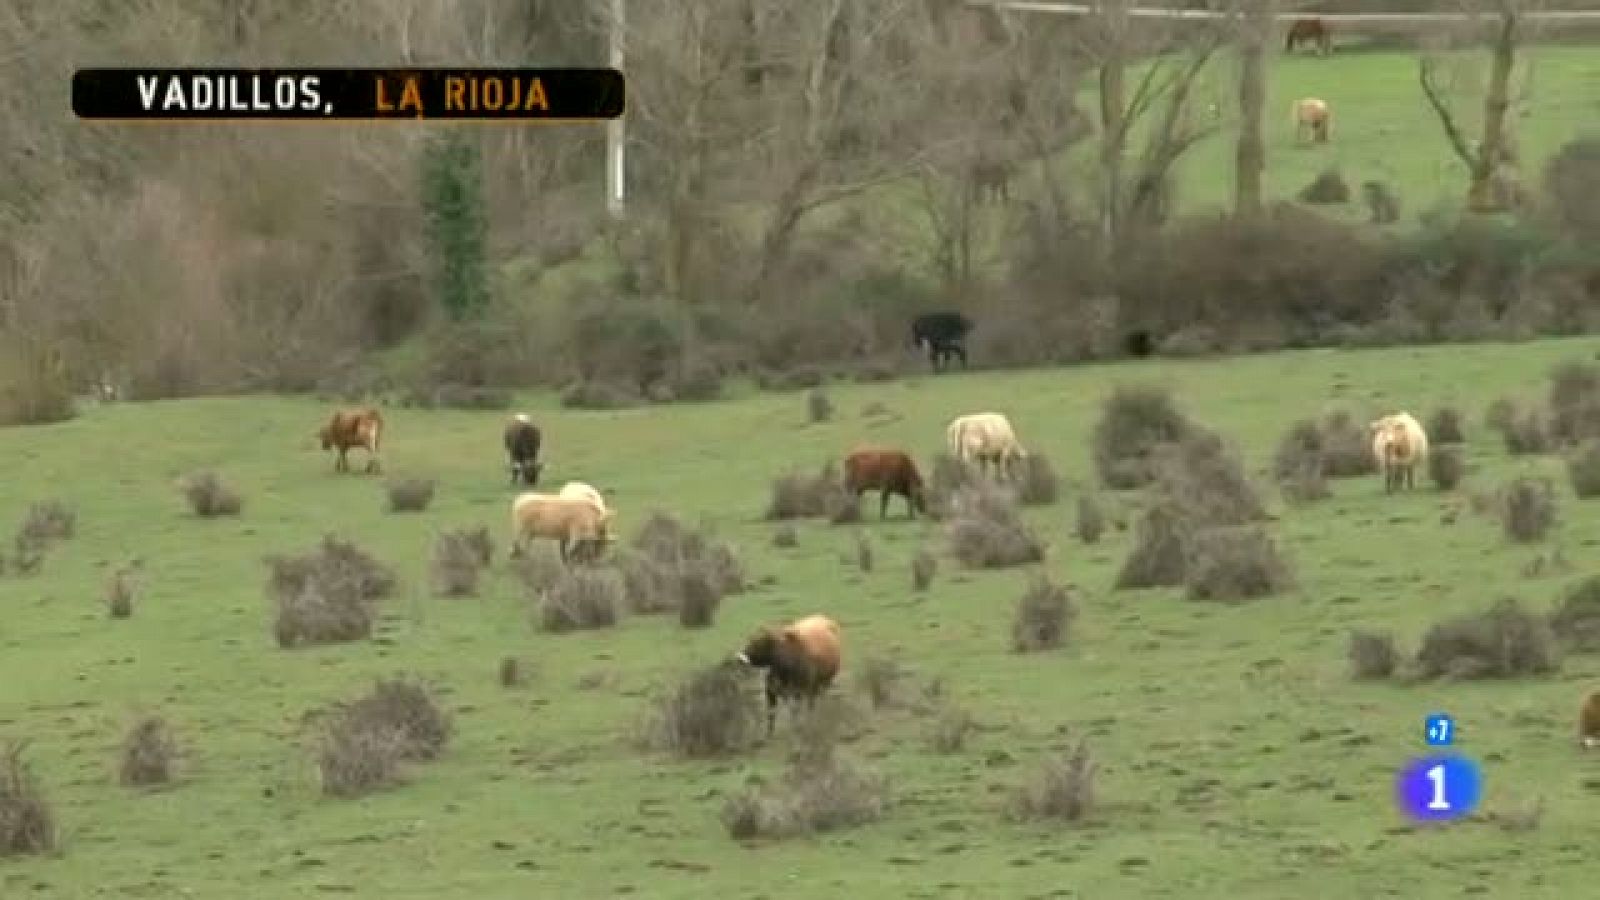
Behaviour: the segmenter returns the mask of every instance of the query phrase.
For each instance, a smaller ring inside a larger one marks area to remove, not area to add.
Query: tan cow
[[[520,557],[527,542],[533,539],[557,540],[561,559],[566,562],[572,559],[589,560],[597,556],[612,539],[610,532],[612,514],[586,498],[572,498],[540,493],[528,492],[518,496],[512,503],[512,532],[510,556]]]
[[[1420,423],[1406,411],[1382,417],[1370,423],[1368,428],[1375,460],[1384,476],[1386,492],[1391,493],[1402,486],[1409,489],[1414,486],[1414,470],[1418,466],[1426,463],[1429,451],[1428,438]]]
[[[1295,102],[1292,108],[1292,118],[1297,141],[1304,142],[1308,135],[1317,142],[1327,142],[1331,137],[1333,125],[1333,116],[1331,108],[1326,101],[1315,97],[1305,97]]]
[[[991,464],[997,477],[1013,478],[1017,475],[1016,466],[1026,459],[1027,453],[1018,440],[1010,421],[1001,413],[985,412],[962,416],[953,420],[947,428],[947,443],[950,454],[960,462],[976,465],[981,473]]]

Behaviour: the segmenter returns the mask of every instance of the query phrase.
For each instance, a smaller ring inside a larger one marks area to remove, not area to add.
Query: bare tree
[[[1239,27],[1238,50],[1240,64],[1238,91],[1240,118],[1235,157],[1235,215],[1243,217],[1258,215],[1262,206],[1262,178],[1265,167],[1265,144],[1263,136],[1264,107],[1266,92],[1266,50],[1274,20],[1275,0],[1245,0]]]
[[[1418,76],[1423,93],[1438,119],[1451,148],[1467,167],[1469,174],[1467,208],[1475,212],[1492,212],[1505,208],[1508,198],[1496,186],[1501,167],[1507,162],[1511,140],[1507,127],[1507,112],[1511,103],[1510,86],[1515,66],[1519,39],[1520,9],[1519,0],[1497,0],[1497,19],[1491,43],[1491,66],[1484,98],[1482,137],[1474,143],[1466,137],[1446,98],[1447,89],[1440,84],[1438,59],[1428,53],[1419,58]]]

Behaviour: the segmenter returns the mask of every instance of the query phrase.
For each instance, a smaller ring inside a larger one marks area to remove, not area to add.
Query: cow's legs
[[[348,471],[347,448],[340,447],[337,453],[337,457],[335,463],[335,471],[339,472]]]
[[[890,493],[888,489],[884,488],[880,493],[880,520],[886,518]]]
[[[765,685],[765,693],[767,709],[767,737],[771,737],[774,732],[776,711],[778,698],[776,689],[769,673]]]

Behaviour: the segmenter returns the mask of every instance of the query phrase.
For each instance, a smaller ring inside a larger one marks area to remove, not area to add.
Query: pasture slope
[[[1273,505],[1301,584],[1294,594],[1236,607],[1190,604],[1171,591],[1111,592],[1132,529],[1086,548],[1070,536],[1073,497],[1027,512],[1051,544],[1045,570],[1076,586],[1081,615],[1063,650],[1015,656],[1006,639],[1026,570],[963,573],[946,557],[929,594],[912,594],[907,561],[938,526],[866,517],[878,564],[870,574],[840,563],[854,528],[803,523],[796,549],[775,549],[760,517],[771,477],[794,465],[809,469],[861,439],[904,443],[927,462],[954,413],[1004,408],[1028,444],[1074,481],[1088,480],[1088,439],[1102,398],[1116,382],[1171,384],[1187,411],[1240,443],[1258,472],[1289,421],[1338,404],[1363,412],[1398,403],[1422,415],[1451,400],[1468,414],[1468,487],[1487,487],[1525,468],[1560,475],[1554,458],[1510,458],[1479,423],[1486,402],[1503,391],[1540,391],[1554,362],[1593,355],[1593,341],[1284,353],[1220,361],[1161,361],[833,387],[835,419],[807,425],[802,394],[758,394],[716,404],[606,413],[562,412],[546,396],[529,399],[546,434],[547,484],[581,476],[607,489],[627,535],[652,507],[709,519],[739,546],[758,588],[727,600],[714,628],[684,632],[671,617],[631,618],[614,630],[556,636],[538,633],[503,559],[507,489],[497,413],[389,411],[388,471],[440,478],[436,504],[424,514],[387,514],[378,478],[335,474],[310,439],[327,406],[304,399],[220,398],[98,408],[67,424],[1,431],[0,508],[15,519],[31,501],[57,496],[78,506],[79,536],[54,549],[39,576],[0,581],[0,732],[33,738],[29,754],[65,829],[61,856],[0,862],[0,897],[230,897],[937,897],[1574,897],[1591,893],[1600,871],[1589,842],[1600,764],[1577,754],[1572,721],[1582,693],[1600,676],[1593,658],[1570,657],[1558,677],[1537,681],[1405,687],[1351,683],[1344,656],[1350,627],[1395,628],[1409,649],[1429,622],[1513,594],[1545,610],[1565,583],[1592,566],[1600,520],[1564,486],[1558,535],[1541,547],[1508,546],[1494,522],[1468,512],[1441,524],[1466,493],[1384,497],[1378,477],[1334,483],[1334,498],[1302,510]],[[746,847],[728,838],[717,815],[750,771],[776,772],[787,733],[751,757],[688,764],[642,754],[627,739],[653,691],[734,650],[757,623],[815,610],[836,615],[847,631],[846,673],[868,655],[895,656],[924,680],[939,677],[984,726],[961,754],[931,754],[916,712],[886,711],[853,747],[892,779],[892,805],[883,820],[857,830]],[[301,716],[403,670],[439,685],[458,727],[442,759],[414,770],[408,784],[355,801],[319,797]],[[400,569],[405,583],[370,642],[284,652],[270,638],[261,555],[306,549],[325,531],[341,532]],[[1543,827],[1512,835],[1484,822],[1404,830],[1390,798],[1394,770],[1422,749],[1422,716],[1438,709],[1457,716],[1464,748],[1484,765],[1488,810],[1545,798]],[[1010,790],[1064,734],[1087,735],[1103,768],[1094,822],[1067,830],[1016,824],[1002,816]],[[500,548],[489,583],[478,599],[430,597],[424,571],[434,533],[463,524],[490,524]],[[148,793],[114,784],[114,752],[134,712],[167,715],[188,752],[180,782]],[[239,519],[194,519],[170,482],[197,467],[213,467],[246,495]],[[132,619],[109,620],[99,604],[108,570],[134,554],[144,559],[146,588]],[[1562,577],[1526,578],[1525,564],[1558,543],[1578,567]],[[536,673],[521,690],[498,686],[496,664],[508,653],[529,659]],[[894,416],[862,417],[874,401]]]

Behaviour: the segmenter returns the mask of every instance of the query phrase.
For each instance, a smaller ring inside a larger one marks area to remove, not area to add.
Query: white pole
[[[620,219],[625,213],[625,136],[624,119],[620,116],[607,122],[607,207],[611,217]],[[610,66],[621,71],[624,63],[623,38],[625,23],[625,0],[611,0],[610,57]]]

